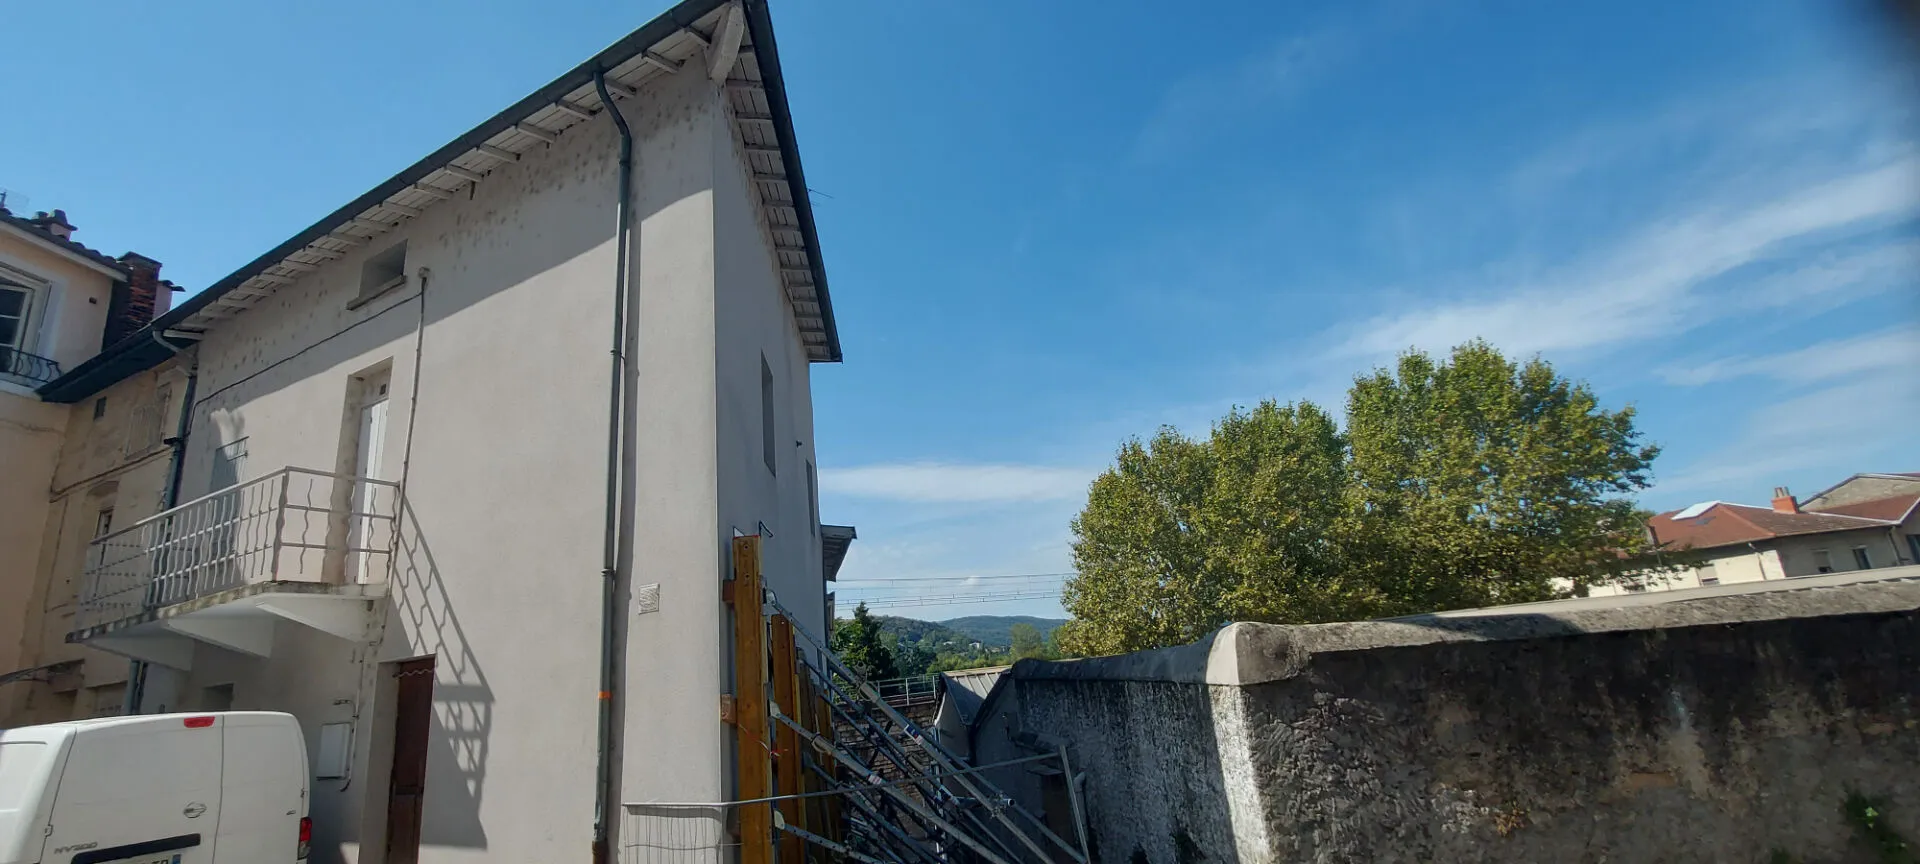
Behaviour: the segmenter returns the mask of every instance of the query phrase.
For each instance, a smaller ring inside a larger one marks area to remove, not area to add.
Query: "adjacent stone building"
[[[64,623],[71,621],[79,559],[91,537],[159,510],[172,449],[165,443],[180,392],[171,364],[165,361],[78,404],[43,398],[39,390],[102,352],[116,348],[170,306],[176,287],[160,278],[160,263],[131,251],[115,259],[81,243],[65,210],[22,216],[0,207],[0,723],[117,713],[122,709],[127,660],[66,645]],[[63,579],[66,589],[49,593],[50,582]]]

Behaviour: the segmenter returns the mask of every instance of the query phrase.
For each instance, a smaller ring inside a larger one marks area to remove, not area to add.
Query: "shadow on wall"
[[[402,502],[403,516],[396,543],[399,552],[389,591],[389,628],[397,621],[405,626],[410,650],[416,655],[432,654],[435,658],[435,678],[421,845],[487,849],[487,837],[479,813],[485,789],[487,759],[495,698],[448,597],[437,566],[409,503]]]
[[[736,857],[739,844],[726,829],[727,814],[724,808],[704,805],[628,804],[623,807],[618,858],[620,864],[718,864]]]

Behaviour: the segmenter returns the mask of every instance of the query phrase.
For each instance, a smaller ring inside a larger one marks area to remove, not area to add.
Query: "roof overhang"
[[[823,524],[819,526],[822,548],[824,581],[837,581],[837,575],[853,540],[857,538],[857,533],[854,527]]]
[[[278,291],[298,286],[301,277],[352,248],[371,242],[474,183],[485,183],[492,168],[553,141],[577,125],[595,120],[605,111],[593,81],[602,72],[616,98],[640,98],[644,84],[663,75],[717,73],[753,167],[752,179],[778,259],[778,267],[811,361],[837,362],[843,359],[766,0],[685,0],[579,65],[185,301],[149,325],[148,331],[202,333]],[[109,348],[38,390],[46,401],[75,403],[122,379],[161,362],[173,353],[143,331]],[[707,70],[708,48],[731,15],[744,24],[744,37],[727,69]]]

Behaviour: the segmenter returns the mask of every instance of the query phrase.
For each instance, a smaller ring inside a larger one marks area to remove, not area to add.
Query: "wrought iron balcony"
[[[287,618],[335,632],[310,613],[316,598],[362,599],[379,594],[386,579],[400,508],[397,483],[291,467],[190,501],[91,541],[78,594],[74,630],[67,639],[147,659],[123,637],[184,636],[262,655],[271,647],[271,617]],[[323,618],[355,627],[354,618],[328,614]],[[267,626],[248,626],[249,615]]]
[[[37,387],[58,378],[61,373],[58,363],[53,360],[10,347],[0,346],[0,380],[5,380],[31,387]]]

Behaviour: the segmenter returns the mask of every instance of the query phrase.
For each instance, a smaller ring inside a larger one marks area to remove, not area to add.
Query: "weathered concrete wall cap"
[[[1582,634],[1708,626],[1761,621],[1920,609],[1920,582],[1892,573],[1920,568],[1888,568],[1894,578],[1844,584],[1799,580],[1780,583],[1773,590],[1687,596],[1681,591],[1658,603],[1612,602],[1613,598],[1573,600],[1384,620],[1311,625],[1231,624],[1192,644],[1109,657],[1059,661],[1020,661],[1009,674],[1018,679],[1131,681],[1243,686],[1296,677],[1319,654],[1459,642],[1513,641],[1564,637]]]

